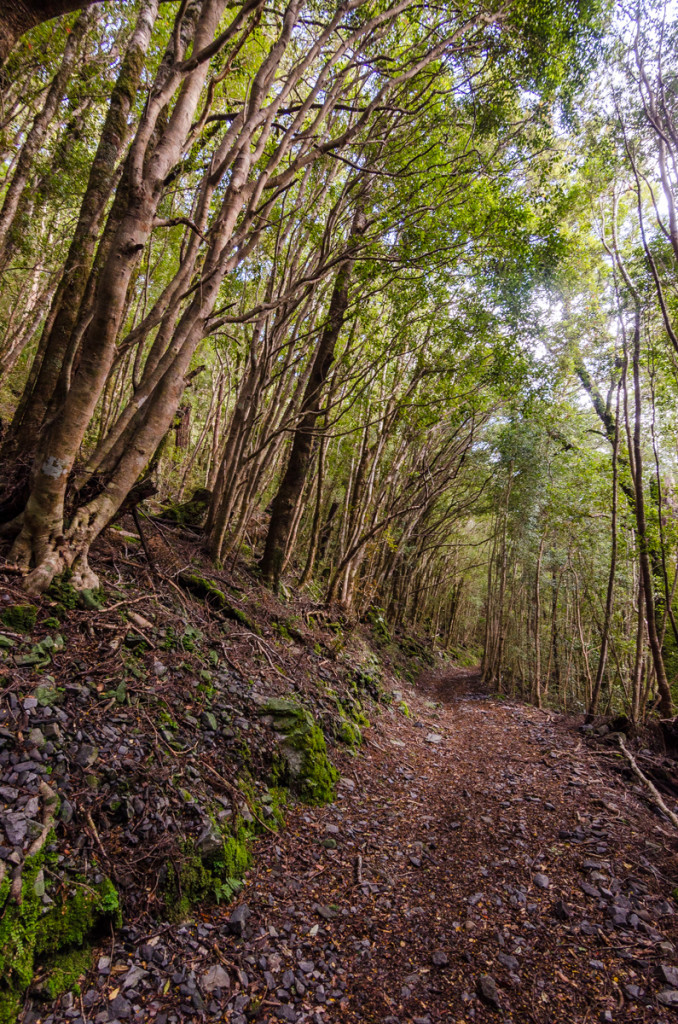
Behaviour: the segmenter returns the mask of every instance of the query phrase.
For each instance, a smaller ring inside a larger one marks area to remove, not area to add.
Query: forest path
[[[482,695],[477,672],[458,670],[426,681],[410,700],[410,718],[395,704],[379,717],[358,757],[342,759],[338,801],[325,808],[292,808],[282,834],[264,836],[257,845],[256,862],[237,905],[202,909],[202,920],[142,938],[122,932],[112,955],[118,987],[108,991],[108,1004],[85,996],[85,1020],[195,1021],[209,1018],[220,1021],[361,1022],[391,1024],[481,1021],[550,1022],[638,1021],[667,1024],[675,1012],[661,1003],[678,1003],[678,957],[673,947],[677,931],[671,894],[676,838],[626,781],[609,767],[610,751],[585,747],[571,719]],[[53,1021],[78,1017],[78,1005],[56,1012]],[[143,994],[135,992],[136,970],[143,972]]]
[[[674,1014],[655,999],[669,988],[657,972],[659,964],[678,967],[678,956],[665,943],[677,937],[669,881],[654,872],[659,847],[677,844],[630,786],[583,744],[571,720],[483,696],[478,671],[458,669],[424,681],[408,719],[393,710],[370,735],[366,752],[343,777],[340,800],[331,807],[295,813],[281,839],[263,846],[245,898],[253,913],[249,923],[269,929],[269,937],[254,941],[258,956],[272,955],[281,968],[267,997],[269,1019],[374,1022],[499,1021],[584,1022],[601,1020],[668,1021]],[[304,995],[298,993],[286,968],[302,981]],[[322,846],[329,837],[337,849]]]

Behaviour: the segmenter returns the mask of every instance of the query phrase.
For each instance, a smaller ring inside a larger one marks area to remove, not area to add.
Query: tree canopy
[[[8,561],[22,571],[27,592],[38,595],[65,571],[79,590],[98,586],[89,555],[99,536],[141,503],[195,529],[195,542],[218,564],[242,558],[275,589],[301,588],[350,617],[380,616],[393,627],[422,629],[452,651],[482,658],[484,676],[503,691],[591,713],[604,707],[640,719],[652,710],[671,714],[678,668],[676,475],[678,335],[678,73],[676,12],[662,0],[646,0],[632,9],[591,0],[416,4],[411,0],[292,1],[278,8],[252,0],[141,1],[26,8],[25,32],[5,57],[0,115],[0,400],[3,488],[0,511]]]

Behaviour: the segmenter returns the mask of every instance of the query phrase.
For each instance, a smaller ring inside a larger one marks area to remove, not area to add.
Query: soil
[[[627,1021],[670,1024],[678,1001],[678,939],[674,898],[678,837],[670,824],[649,806],[644,792],[625,777],[623,756],[612,746],[595,745],[578,731],[582,720],[546,712],[484,694],[477,671],[460,668],[422,678],[416,690],[404,692],[366,732],[359,754],[332,753],[341,774],[338,801],[324,808],[288,808],[286,829],[276,836],[267,833],[256,843],[255,864],[235,905],[204,907],[193,923],[159,928],[149,936],[127,928],[99,948],[100,961],[78,997],[41,1013],[35,1005],[25,1020],[123,1020],[169,1022],[186,1020],[356,1022],[394,1024],[467,1021],[560,1022]]]

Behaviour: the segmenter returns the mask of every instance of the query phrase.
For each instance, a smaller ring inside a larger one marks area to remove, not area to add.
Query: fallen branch
[[[667,806],[658,790],[646,775],[642,772],[633,756],[627,747],[621,734],[618,737],[619,746],[629,763],[633,773],[640,782],[645,785],[652,797],[654,802],[661,812],[670,820],[674,827],[678,829],[678,817]]]

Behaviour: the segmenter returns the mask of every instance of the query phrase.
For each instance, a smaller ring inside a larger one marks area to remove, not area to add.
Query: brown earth
[[[232,918],[234,906],[205,908],[195,924],[159,929],[150,937],[126,932],[100,950],[113,961],[113,974],[83,989],[85,1003],[51,1011],[51,1021],[125,1019],[165,1023],[206,1017],[243,1024],[248,1020],[404,1024],[411,1022],[560,1022],[629,1021],[668,1024],[676,1012],[663,1003],[678,1002],[678,962],[674,890],[678,836],[623,775],[623,758],[611,747],[587,746],[572,719],[484,695],[476,671],[459,669],[424,679],[419,690],[405,693],[407,709],[395,701],[368,731],[361,753],[336,757],[342,775],[337,802],[325,808],[292,808],[285,831],[257,842],[256,863],[238,903],[248,909]],[[145,970],[156,994],[125,983],[135,965]]]

